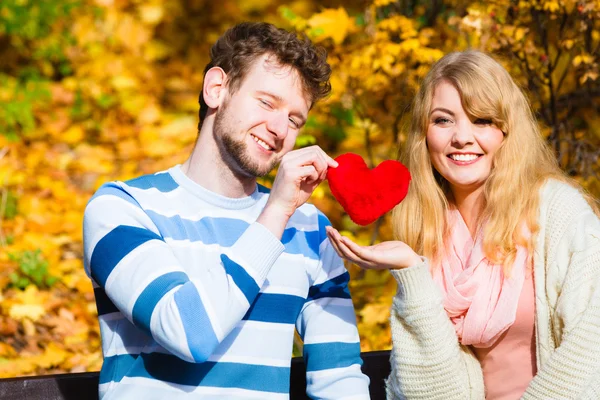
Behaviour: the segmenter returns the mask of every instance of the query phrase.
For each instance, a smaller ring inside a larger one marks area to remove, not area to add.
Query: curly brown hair
[[[240,86],[250,66],[256,59],[265,54],[269,54],[275,56],[279,64],[292,67],[298,72],[305,92],[308,96],[312,104],[328,95],[331,90],[329,79],[331,74],[331,66],[326,62],[327,53],[323,48],[317,47],[306,37],[299,38],[296,34],[263,22],[243,22],[229,29],[222,35],[212,47],[210,53],[211,60],[204,70],[205,75],[210,68],[217,66],[223,69],[228,78],[228,85],[230,93],[234,93]],[[200,107],[198,128],[199,130],[208,110],[201,90],[199,98]]]

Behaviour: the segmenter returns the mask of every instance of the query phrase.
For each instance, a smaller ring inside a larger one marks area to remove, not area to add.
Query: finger
[[[341,236],[338,231],[331,227],[327,227],[326,230],[328,236],[332,245],[338,254],[343,258],[345,258],[344,253],[341,251],[340,246],[341,242],[340,241]]]
[[[293,168],[297,166],[305,166],[312,165],[318,171],[319,175],[324,174],[325,177],[328,166],[324,152],[317,147],[312,146],[309,148],[305,148],[293,153],[288,153],[287,157],[285,161],[285,166],[288,168]]]
[[[314,149],[314,159],[313,164],[319,173],[321,180],[324,180],[326,176],[328,167],[328,162],[326,158],[327,157],[325,153],[319,148],[318,147]]]
[[[357,256],[364,260],[369,262],[373,262],[372,255],[371,251],[355,243],[347,237],[342,237],[341,239],[343,244],[351,251]]]
[[[364,261],[359,257],[350,249],[348,247],[344,242],[341,235],[340,236],[338,232],[339,239],[338,237],[338,246],[344,258],[351,262],[360,266],[363,267]]]
[[[303,182],[310,183],[318,180],[319,176],[318,171],[311,165],[307,165],[309,166],[304,166],[298,167],[292,171],[289,171],[289,173],[294,175],[296,182]]]
[[[339,246],[340,248],[348,259],[359,266],[364,269],[378,269],[378,264],[373,260],[372,256],[372,252],[368,249],[355,243],[347,237],[341,236],[340,234],[340,242]]]
[[[376,269],[376,266],[364,260],[357,256],[356,256],[343,242],[339,244],[340,251],[343,255],[343,258],[349,262],[358,266],[363,269]]]
[[[327,234],[328,237],[331,245],[338,255],[343,258],[343,254],[341,252],[337,241],[331,232],[328,231]]]
[[[318,145],[314,145],[297,151],[296,152],[295,156],[301,156],[309,154],[310,155],[317,155],[323,162],[325,166],[324,167],[326,170],[329,166],[335,168],[340,164],[332,158],[322,149]]]
[[[330,242],[338,254],[338,255],[342,256],[342,254],[339,248],[339,238],[338,240],[339,234],[335,229],[331,227],[327,227],[326,230]]]
[[[318,151],[322,156],[328,167],[332,167],[335,168],[340,164],[331,157],[322,149],[318,146],[315,145],[316,151]]]

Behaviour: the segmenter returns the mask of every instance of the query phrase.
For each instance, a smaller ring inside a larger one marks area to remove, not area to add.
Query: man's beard
[[[266,165],[262,166],[248,154],[248,147],[243,138],[236,140],[233,136],[237,133],[230,123],[231,119],[228,114],[228,104],[224,104],[220,111],[216,113],[213,129],[216,140],[217,138],[218,147],[222,157],[231,168],[236,172],[247,176],[256,177],[265,177],[277,164],[279,159],[274,159]]]

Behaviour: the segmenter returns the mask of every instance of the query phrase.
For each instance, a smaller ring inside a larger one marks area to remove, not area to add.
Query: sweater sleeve
[[[308,297],[296,322],[296,328],[304,343],[303,354],[306,366],[307,394],[310,398],[321,399],[351,399],[362,400],[369,399],[369,378],[361,372],[360,344],[353,304],[348,287],[349,275],[339,257],[335,252],[325,234],[325,226],[330,223],[321,213],[319,217],[320,233],[319,262],[318,273],[309,290]]]
[[[131,322],[171,353],[186,361],[198,363],[206,361],[219,344],[243,317],[256,297],[270,269],[283,250],[283,244],[259,223],[250,224],[233,245],[203,260],[176,257],[171,247],[162,236],[150,217],[128,193],[117,182],[102,186],[87,205],[84,216],[84,260],[87,272],[91,277],[96,288],[95,292],[105,297]],[[207,263],[190,277],[190,263]],[[215,238],[202,238],[208,243]]]
[[[392,346],[391,359],[391,373],[386,383],[387,399],[426,399],[430,400],[469,399],[484,399],[484,388],[482,372],[478,361],[467,347],[460,345],[454,329],[443,307],[442,297],[429,272],[428,260],[424,258],[422,263],[408,268],[390,271],[398,283],[397,293],[393,300],[391,314]]]
[[[600,221],[580,194],[573,188],[563,187],[550,203],[546,212],[544,237],[546,253],[540,260],[546,263],[547,282],[557,288],[557,297],[550,295],[551,307],[554,306],[553,325],[552,333],[557,346],[543,364],[524,394],[523,399],[568,398],[597,399],[600,388]]]

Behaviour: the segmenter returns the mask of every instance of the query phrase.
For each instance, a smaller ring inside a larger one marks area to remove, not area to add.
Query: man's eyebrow
[[[430,114],[432,114],[436,111],[440,111],[448,114],[452,116],[455,116],[455,114],[451,111],[445,108],[441,107],[437,107],[432,110],[431,110]]]

